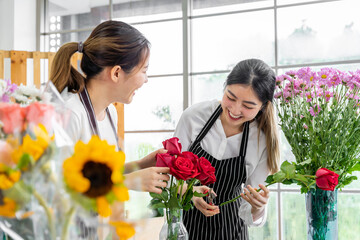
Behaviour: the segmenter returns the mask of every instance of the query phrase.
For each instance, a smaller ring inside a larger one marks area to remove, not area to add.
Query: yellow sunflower
[[[11,188],[15,183],[19,181],[21,175],[20,171],[16,171],[11,169],[7,166],[4,164],[0,163],[0,191],[1,189],[5,190]]]
[[[135,235],[135,231],[134,227],[130,224],[123,221],[120,221],[116,222],[110,222],[111,225],[115,227],[117,235],[119,236],[120,240],[126,240],[134,236]]]
[[[22,156],[27,153],[33,157],[34,161],[37,161],[43,154],[49,145],[49,144],[54,138],[54,136],[49,136],[49,135],[44,125],[40,124],[38,126],[34,127],[33,131],[35,136],[35,140],[29,135],[27,134],[23,139],[22,145],[21,145],[14,150],[12,154],[12,158],[15,163],[18,163]]]
[[[106,141],[102,141],[98,136],[93,136],[87,145],[80,141],[75,146],[75,151],[73,155],[64,161],[63,166],[63,173],[65,181],[69,188],[88,197],[96,200],[97,211],[101,216],[106,217],[111,215],[110,205],[112,200],[125,201],[129,199],[128,191],[123,182],[124,179],[122,175],[125,161],[125,154],[121,151],[117,152],[114,146],[109,145]]]

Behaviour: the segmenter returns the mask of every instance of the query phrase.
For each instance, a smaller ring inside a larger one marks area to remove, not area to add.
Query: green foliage
[[[315,185],[314,179],[316,171],[320,168],[326,168],[339,174],[339,183],[337,188],[341,189],[356,179],[351,173],[360,170],[360,120],[359,88],[360,84],[359,80],[360,70],[350,74],[333,69],[325,68],[318,72],[314,72],[309,68],[303,68],[296,71],[290,71],[283,75],[277,77],[276,88],[277,107],[280,125],[296,159],[295,163],[284,162],[280,171],[267,180],[268,183],[280,182],[286,184],[297,184],[301,186],[301,191],[306,192]]]

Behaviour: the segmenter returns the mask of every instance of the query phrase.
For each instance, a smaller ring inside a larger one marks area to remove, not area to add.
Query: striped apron
[[[240,148],[240,153],[238,157],[220,160],[216,159],[208,153],[201,147],[200,143],[211,128],[220,115],[222,111],[221,105],[219,105],[190,147],[189,150],[200,157],[204,157],[209,160],[211,164],[215,167],[216,182],[210,185],[218,196],[214,200],[214,204],[218,205],[239,195],[242,190],[242,186],[246,180],[246,169],[245,158],[248,139],[249,127],[249,122],[245,122]],[[240,198],[238,200],[220,207],[220,213],[211,217],[207,217],[195,208],[184,213],[184,223],[189,233],[189,240],[248,240],[248,232],[247,227],[239,216],[240,202]]]
[[[78,235],[78,239],[84,239],[93,240],[98,239],[97,234],[97,230],[96,226],[98,222],[97,215],[96,213],[91,213],[92,217],[88,218],[85,222],[81,217],[77,216],[75,218],[76,224],[79,230]],[[80,91],[79,95],[80,99],[84,107],[90,124],[92,135],[96,135],[100,137],[100,133],[98,128],[94,110],[88,93],[86,87],[81,93]],[[110,112],[108,108],[106,108],[106,113],[108,117],[117,142],[117,150],[121,150],[119,146],[118,137],[114,123],[111,117]]]

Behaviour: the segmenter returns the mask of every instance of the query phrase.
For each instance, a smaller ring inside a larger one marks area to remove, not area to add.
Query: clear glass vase
[[[308,236],[308,240],[321,240],[338,239],[338,233],[337,200],[337,190],[333,191],[327,191],[316,188],[317,189],[311,189],[306,195],[306,204],[307,222]]]
[[[164,218],[165,218],[163,227],[161,229],[159,239],[162,240],[188,240],[189,236],[187,231],[183,223],[183,210],[181,209],[166,209],[165,211]]]

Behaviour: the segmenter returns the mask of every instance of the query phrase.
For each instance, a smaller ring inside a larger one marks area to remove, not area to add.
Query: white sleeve
[[[177,125],[174,133],[174,137],[178,137],[180,142],[182,146],[182,151],[188,151],[189,148],[191,143],[191,127],[189,124],[189,119],[187,119],[187,112],[185,111],[181,116],[179,121]]]
[[[267,163],[267,151],[265,147],[262,154],[259,162],[252,174],[248,177],[244,187],[250,185],[255,188],[256,188],[260,187],[257,185],[261,184],[265,184],[265,180],[269,173],[269,171]],[[253,226],[260,227],[264,225],[266,221],[267,211],[267,205],[266,205],[261,217],[254,222],[253,217],[251,213],[251,205],[247,202],[245,200],[241,199],[241,204],[239,212],[239,216],[241,217],[248,226]]]
[[[77,142],[77,141],[81,139],[81,131],[82,127],[81,126],[81,122],[79,116],[72,111],[71,112],[71,113],[68,121],[66,127],[65,125],[65,130],[68,135],[75,145]]]

